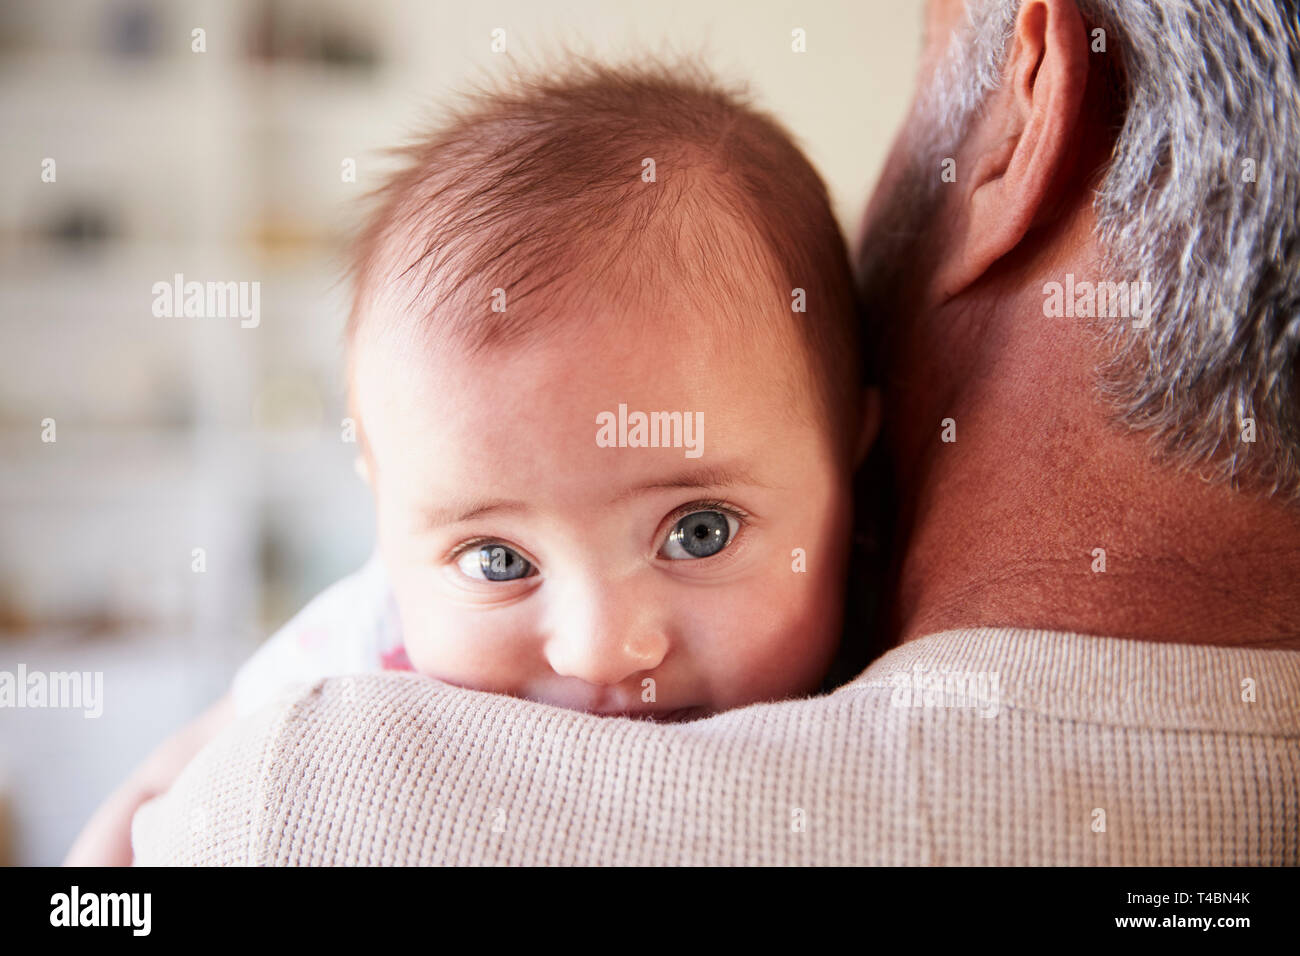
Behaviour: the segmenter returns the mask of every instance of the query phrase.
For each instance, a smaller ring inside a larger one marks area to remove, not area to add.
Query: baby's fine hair
[[[351,249],[352,307],[345,334],[350,356],[358,337],[394,330],[414,343],[449,342],[474,351],[562,333],[585,311],[575,307],[574,289],[592,288],[654,306],[668,287],[738,325],[736,334],[750,334],[783,313],[803,341],[814,400],[836,427],[848,428],[856,418],[861,373],[859,307],[846,248],[820,177],[780,123],[752,106],[744,89],[727,89],[694,62],[612,67],[573,57],[564,66],[513,78],[499,88],[472,93],[433,131],[395,151],[402,165],[372,197],[377,203]]]

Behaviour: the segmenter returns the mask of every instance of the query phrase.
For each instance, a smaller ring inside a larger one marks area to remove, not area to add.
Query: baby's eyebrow
[[[689,469],[627,488],[615,495],[609,502],[616,503],[650,491],[672,488],[723,488],[739,486],[767,487],[760,482],[746,469],[733,465],[717,465]],[[521,501],[493,499],[467,502],[426,511],[422,516],[422,525],[428,529],[465,521],[490,514],[528,512],[529,506]]]
[[[428,510],[423,513],[421,523],[424,528],[434,528],[466,521],[492,513],[513,513],[526,512],[529,506],[519,501],[497,500],[467,502],[463,504]]]
[[[673,488],[692,488],[731,487],[744,485],[755,486],[762,486],[749,471],[739,466],[726,464],[693,468],[628,488],[617,494],[610,502],[615,503],[649,491]]]

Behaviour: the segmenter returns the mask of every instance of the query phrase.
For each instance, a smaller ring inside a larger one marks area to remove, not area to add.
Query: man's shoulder
[[[1283,704],[1256,694],[1257,711],[1216,688],[1249,672],[1269,694],[1280,694],[1300,674],[1293,659],[1127,646],[1130,642],[1009,629],[980,629],[931,636],[889,652],[851,683],[821,697],[753,705],[685,724],[665,725],[594,716],[453,686],[416,675],[374,674],[319,681],[280,702],[223,745],[227,779],[257,762],[257,794],[237,793],[263,811],[228,834],[174,834],[197,800],[222,800],[226,815],[244,811],[202,780],[189,779],[151,819],[181,842],[230,841],[230,853],[256,852],[254,862],[394,863],[801,864],[1226,865],[1300,863],[1300,740]],[[510,841],[484,840],[479,835],[503,814]],[[140,839],[167,846],[169,840],[142,831]]]
[[[895,704],[907,708],[983,708],[994,714],[1006,709],[1060,721],[1152,731],[1241,733],[1300,739],[1300,652],[1139,640],[1014,627],[977,627],[931,634],[891,650],[871,665],[854,683],[890,689]]]

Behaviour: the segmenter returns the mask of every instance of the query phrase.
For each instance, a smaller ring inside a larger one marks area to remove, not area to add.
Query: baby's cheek
[[[797,695],[815,690],[828,670],[839,642],[840,602],[834,582],[802,572],[788,570],[754,582],[728,595],[725,623],[716,628],[714,641],[696,658],[708,661],[709,682],[728,707],[755,701]]]
[[[495,613],[487,614],[475,609],[450,605],[422,595],[404,597],[399,592],[398,601],[403,627],[403,636],[408,658],[417,672],[454,684],[479,690],[510,693],[526,664],[520,657],[528,643],[515,635],[508,614]]]

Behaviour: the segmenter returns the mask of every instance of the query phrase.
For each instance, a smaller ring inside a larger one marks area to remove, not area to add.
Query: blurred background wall
[[[239,662],[316,592],[363,563],[374,533],[366,489],[351,467],[355,446],[342,440],[341,336],[347,289],[338,284],[343,240],[359,218],[358,197],[378,184],[386,166],[378,151],[403,141],[446,93],[561,46],[613,60],[642,51],[700,51],[723,78],[749,80],[759,100],[794,132],[826,179],[849,236],[907,104],[920,43],[921,0],[655,0],[528,0],[453,2],[445,0],[33,0],[0,8],[0,670],[103,672],[103,715],[89,720],[79,711],[0,707],[0,850],[0,863],[57,864],[91,811],[149,750],[222,693]],[[151,287],[179,273],[189,280],[260,281],[260,326],[242,329],[238,318],[158,318]],[[806,30],[807,53],[791,52],[795,28]],[[490,50],[496,28],[505,29],[507,55]],[[355,160],[356,182],[343,181],[347,159]]]

